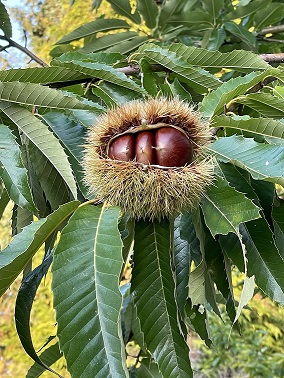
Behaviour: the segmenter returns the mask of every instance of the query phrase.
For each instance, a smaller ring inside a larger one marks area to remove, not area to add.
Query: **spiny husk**
[[[90,130],[86,147],[86,152],[83,163],[85,174],[85,180],[91,191],[97,198],[107,202],[111,205],[121,207],[122,211],[137,219],[159,219],[177,214],[186,209],[192,209],[197,206],[205,190],[212,181],[213,173],[213,165],[212,160],[204,157],[203,151],[210,139],[208,126],[202,122],[198,114],[193,111],[187,104],[176,99],[171,100],[163,99],[151,99],[147,101],[134,101],[115,109],[109,111],[98,119],[97,124]],[[160,167],[148,165],[143,165],[134,161],[125,162],[109,159],[106,154],[107,145],[111,138],[131,128],[140,127],[143,122],[149,124],[156,124],[161,122],[176,126],[184,130],[192,142],[194,157],[194,162],[187,166],[167,169]]]

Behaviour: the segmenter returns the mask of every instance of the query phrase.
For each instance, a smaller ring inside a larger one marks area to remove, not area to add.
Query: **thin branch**
[[[283,39],[279,39],[267,37],[259,37],[260,40],[268,42],[279,43],[283,44],[284,42],[284,40]]]
[[[263,59],[265,61],[269,63],[283,63],[284,61],[284,53],[276,53],[274,54],[260,54],[259,57]]]
[[[279,33],[284,32],[284,25],[279,25],[277,26],[269,27],[262,30],[258,33],[258,35],[275,34]]]
[[[19,44],[13,40],[5,36],[0,36],[0,39],[3,40],[7,41],[9,44],[10,45],[5,48],[10,47],[14,47],[18,49],[23,52],[33,60],[43,67],[48,67],[48,65],[38,57],[25,47]]]

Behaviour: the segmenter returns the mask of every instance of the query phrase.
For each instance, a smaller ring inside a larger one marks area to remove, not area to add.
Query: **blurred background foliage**
[[[231,329],[231,324],[224,313],[225,328],[223,321],[214,314],[209,314],[210,327],[212,331],[213,348],[208,349],[196,334],[192,333],[190,341],[193,359],[193,367],[196,372],[196,377],[258,377],[271,378],[284,376],[284,343],[283,339],[284,325],[284,309],[263,296],[260,292],[256,291],[253,299],[243,311],[239,319],[242,330],[241,335],[236,331]],[[107,1],[103,1],[97,12],[91,12],[92,1],[76,1],[71,8],[69,0],[47,0],[43,1],[33,0],[26,0],[21,7],[10,9],[12,18],[21,25],[23,32],[22,37],[29,41],[29,46],[45,63],[51,60],[50,52],[58,40],[69,33],[77,27],[104,15],[108,17],[117,17]],[[13,319],[15,302],[20,280],[14,284],[1,299],[0,314],[0,377],[24,377],[32,362],[23,349],[17,336]],[[49,273],[41,285],[37,293],[37,297],[40,301],[35,300],[32,312],[32,325],[33,337],[37,350],[41,348],[51,335],[56,333],[55,317],[52,307],[51,278]],[[1,220],[0,225],[0,238],[1,250],[7,245],[11,237],[10,233],[11,211],[7,210]],[[235,270],[234,279],[236,296],[241,290],[243,277]],[[64,360],[60,359],[54,367],[59,373],[68,378],[69,374],[65,368]],[[53,375],[49,372],[44,372],[41,377],[49,377]],[[36,266],[40,263],[40,255],[37,256]],[[76,41],[73,46],[80,45],[82,41]],[[136,27],[136,32],[146,32]],[[10,64],[7,58],[6,67]]]

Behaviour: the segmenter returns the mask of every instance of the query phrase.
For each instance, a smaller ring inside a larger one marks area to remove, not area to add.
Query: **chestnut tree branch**
[[[258,35],[275,34],[284,32],[284,25],[279,25],[270,27],[264,29],[259,32],[258,31]]]
[[[27,48],[19,44],[10,38],[9,38],[5,36],[0,36],[1,41],[2,40],[4,40],[9,43],[8,44],[5,48],[6,49],[9,47],[14,47],[18,49],[24,53],[28,56],[33,60],[43,67],[48,67],[48,65],[37,56],[33,53]]]

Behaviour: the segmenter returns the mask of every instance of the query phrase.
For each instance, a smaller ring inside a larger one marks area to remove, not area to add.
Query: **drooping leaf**
[[[181,227],[190,229],[191,223],[190,225],[191,218],[189,214],[187,214],[187,218],[185,214],[184,214],[177,217],[174,222],[174,240],[173,259],[175,266],[176,295],[176,299],[179,310],[182,316],[184,315],[184,310],[186,302],[188,295],[188,279],[191,259],[190,252],[190,246],[187,240],[182,239],[181,234]]]
[[[0,102],[0,108],[15,124],[23,133],[46,157],[58,172],[62,176],[74,197],[76,199],[77,193],[76,183],[66,155],[57,138],[49,131],[47,126],[43,124],[40,120],[26,109],[17,105],[13,104]]]
[[[165,376],[192,377],[192,372],[189,360],[188,347],[179,329],[176,304],[174,294],[174,280],[172,275],[170,259],[170,244],[169,221],[164,221],[160,223],[154,222],[138,221],[135,226],[134,262],[134,266],[132,274],[132,290],[134,294],[134,298],[137,308],[137,314],[140,320],[141,328],[144,333],[147,346],[153,357],[158,364],[160,372]]]
[[[62,206],[46,218],[43,218],[35,222],[24,228],[22,232],[15,236],[11,243],[0,253],[0,295],[2,295],[20,273],[29,261],[41,246],[58,227],[61,223],[69,217],[79,205],[79,201],[74,201]]]
[[[207,317],[207,312],[206,308],[202,305],[198,305],[192,306],[190,302],[190,300],[188,300],[186,306],[186,316],[185,321],[189,328],[193,329],[205,342],[208,347],[212,346],[212,342],[210,334],[210,329]]]
[[[257,135],[271,137],[272,139],[277,138],[284,139],[284,123],[278,121],[271,118],[251,118],[248,116],[234,116],[230,117],[228,116],[222,115],[214,117],[212,121],[211,126],[216,128],[220,127],[232,129],[236,129],[242,131],[246,131],[251,132]]]
[[[194,270],[190,272],[189,281],[189,297],[191,301],[192,306],[199,305],[205,305],[206,301],[205,283],[205,279],[206,265],[203,259],[201,262]]]
[[[242,240],[246,248],[247,266],[247,270],[248,276],[255,276],[255,281],[259,288],[273,300],[283,305],[284,303],[284,261],[276,247],[274,242],[272,233],[265,219],[261,218],[256,221],[252,221],[240,226],[240,231],[242,235]]]
[[[0,3],[0,28],[4,33],[5,37],[10,38],[12,37],[12,27],[9,15],[7,11],[5,6],[1,0]]]
[[[141,80],[143,87],[150,95],[155,96],[157,95],[158,91],[155,74],[152,69],[151,66],[147,60],[143,59],[142,58],[140,62],[141,76]]]
[[[52,255],[49,255],[42,263],[41,265],[36,268],[29,274],[25,277],[20,287],[17,297],[15,311],[15,320],[17,333],[24,349],[29,356],[42,367],[57,375],[58,377],[62,378],[62,377],[42,361],[35,351],[31,335],[30,324],[30,317],[32,306],[36,293],[42,279],[46,273],[52,261]]]
[[[142,16],[144,20],[147,27],[153,30],[156,25],[159,11],[159,10],[157,5],[155,1],[151,0],[137,0],[137,9]]]
[[[221,83],[217,77],[213,75],[201,68],[190,66],[184,59],[168,49],[158,47],[154,45],[145,45],[148,47],[144,47],[132,56],[136,58],[143,58],[148,60],[153,63],[161,65],[178,75],[178,78],[182,81],[187,82],[191,86],[197,91],[201,93],[207,92],[209,88],[210,89],[216,89]]]
[[[230,136],[232,137],[221,138],[210,145],[209,149],[216,154],[218,160],[225,162],[229,162],[250,172],[253,178],[259,180],[259,179],[281,184],[284,184],[284,146],[272,145],[261,143],[256,143],[253,139],[240,136]]]
[[[248,303],[252,298],[254,293],[255,285],[255,277],[253,276],[251,277],[246,277],[244,280],[243,287],[240,298],[237,310],[236,316],[234,320],[234,324],[236,322],[240,315],[242,310]]]
[[[62,44],[69,43],[73,41],[101,32],[106,32],[111,30],[122,29],[129,29],[130,27],[127,22],[122,20],[116,19],[97,19],[97,20],[87,23],[79,27],[68,34],[58,41],[57,40],[56,44]]]
[[[53,364],[62,357],[62,353],[60,351],[58,343],[52,345],[45,350],[40,354],[40,358],[44,363],[45,365],[50,366]],[[46,370],[45,368],[41,366],[37,363],[34,363],[28,371],[26,375],[26,378],[37,378],[41,376]]]
[[[28,180],[27,171],[23,164],[19,145],[17,144],[16,139],[8,127],[0,123],[0,161],[5,170],[0,169],[0,174],[4,182],[10,198],[18,205],[27,209],[32,212],[36,212],[36,209],[33,200]]]
[[[238,228],[239,224],[253,219],[259,218],[259,212],[260,208],[256,205],[242,193],[238,192],[228,184],[228,182],[220,177],[217,177],[215,182],[207,192],[201,205],[206,224],[213,236],[220,234],[226,235],[230,232],[238,232]]]
[[[119,278],[122,265],[122,243],[118,229],[118,223],[119,209],[98,206],[86,205],[79,208],[70,219],[67,225],[62,232],[60,240],[55,252],[53,266],[53,281],[54,303],[58,324],[58,332],[60,343],[60,348],[64,353],[71,375],[84,378],[94,376],[103,378],[112,376],[123,377],[128,377],[125,361],[124,349],[120,325],[120,311],[122,304],[122,299],[119,289]],[[69,338],[71,329],[73,337]]]

